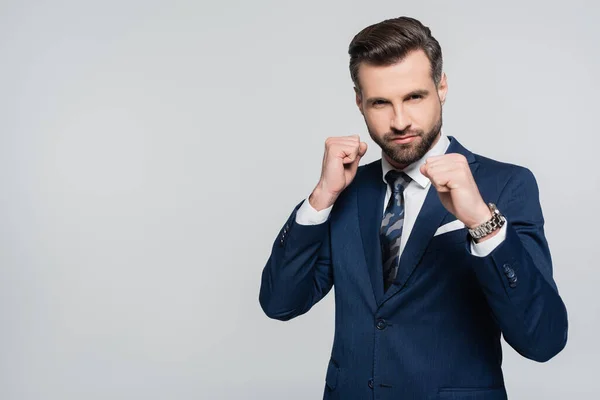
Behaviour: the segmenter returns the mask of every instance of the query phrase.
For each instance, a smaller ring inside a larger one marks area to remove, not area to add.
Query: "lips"
[[[418,135],[411,135],[413,136],[398,137],[393,139],[393,142],[398,143],[409,143],[413,141],[417,136]]]

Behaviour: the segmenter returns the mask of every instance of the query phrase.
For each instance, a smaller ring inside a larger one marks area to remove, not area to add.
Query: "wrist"
[[[493,214],[489,208],[484,202],[482,207],[480,207],[480,211],[476,214],[471,222],[464,224],[470,229],[474,229],[484,223],[490,220],[493,216]]]
[[[337,195],[331,194],[324,190],[319,184],[313,191],[310,196],[308,200],[310,204],[315,210],[320,211],[329,207],[333,205],[337,199]]]
[[[491,215],[489,219],[478,225],[472,228],[470,226],[468,230],[472,238],[478,242],[483,241],[493,237],[496,232],[506,223],[506,219],[497,208],[493,202],[488,204]]]

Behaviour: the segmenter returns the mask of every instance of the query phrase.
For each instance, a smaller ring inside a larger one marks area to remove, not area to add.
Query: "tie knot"
[[[411,179],[407,174],[402,171],[391,170],[386,174],[385,178],[392,190],[393,194],[401,193],[406,187],[410,183]]]

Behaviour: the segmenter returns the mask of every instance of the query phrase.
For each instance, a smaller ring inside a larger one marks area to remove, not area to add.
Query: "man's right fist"
[[[309,201],[312,207],[319,211],[333,205],[335,201],[340,194],[352,181],[356,175],[360,160],[367,150],[367,144],[360,141],[359,135],[351,135],[353,136],[331,137],[326,140],[321,175],[319,182],[310,196]]]

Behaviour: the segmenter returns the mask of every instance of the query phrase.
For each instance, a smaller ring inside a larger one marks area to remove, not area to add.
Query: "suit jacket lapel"
[[[358,205],[360,229],[365,257],[366,262],[377,305],[380,304],[383,298],[383,276],[379,233],[383,212],[383,206],[386,190],[386,186],[382,179],[382,174],[381,159],[366,166],[365,173],[361,175],[361,181],[359,185],[358,200]]]

